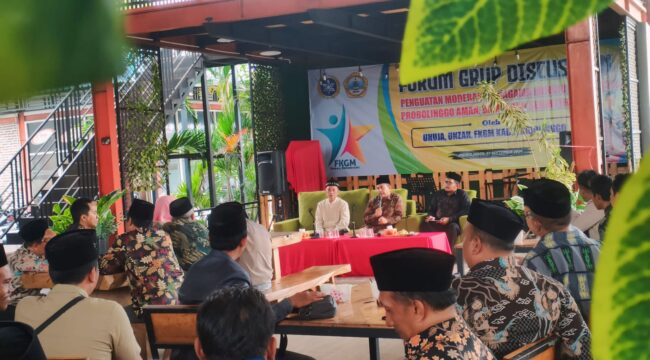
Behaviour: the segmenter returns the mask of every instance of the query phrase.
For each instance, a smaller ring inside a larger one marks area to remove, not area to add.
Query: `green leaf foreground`
[[[67,0],[48,1],[28,0],[2,0],[0,4],[0,72],[0,101],[12,100],[50,89],[89,82],[110,80],[113,75],[121,73],[122,69],[121,55],[125,47],[122,19],[117,6],[117,2],[113,0],[97,0],[89,1]]]
[[[590,15],[606,8],[613,0],[412,0],[405,31],[401,59],[400,83],[406,84],[445,73],[459,68],[475,66],[519,45],[560,32]]]
[[[645,157],[642,161],[639,172],[628,179],[617,201],[609,223],[598,263],[592,298],[592,352],[595,359],[648,359],[650,354],[650,271],[648,267],[650,256],[650,194],[650,157]]]

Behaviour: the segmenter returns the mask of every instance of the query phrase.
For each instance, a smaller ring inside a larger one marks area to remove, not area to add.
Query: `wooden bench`
[[[48,273],[40,272],[25,272],[21,277],[24,289],[35,289],[52,288],[54,285]],[[114,289],[128,286],[128,281],[126,273],[119,273],[111,275],[100,275],[98,281],[96,289],[101,290],[112,290]]]
[[[146,305],[143,309],[149,344],[153,358],[157,360],[158,349],[168,349],[187,348],[192,346],[196,337],[196,313],[199,306],[193,305]],[[329,281],[333,281],[333,277],[351,272],[351,267],[348,263],[342,265],[320,266],[313,266],[299,273],[291,274],[273,282],[272,287],[265,295],[270,302],[275,302],[299,292],[314,288]]]
[[[554,337],[547,337],[520,348],[504,356],[503,360],[551,360],[555,359],[556,345],[558,343],[558,339]]]

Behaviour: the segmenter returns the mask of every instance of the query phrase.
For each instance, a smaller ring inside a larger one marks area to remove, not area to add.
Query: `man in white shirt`
[[[596,240],[600,240],[598,228],[605,215],[604,210],[597,209],[592,200],[594,195],[591,189],[590,184],[591,179],[598,174],[592,170],[585,170],[580,173],[577,178],[579,193],[583,199],[587,202],[583,211],[579,213],[574,212],[573,215],[572,225],[584,232],[589,238]]]
[[[330,179],[326,184],[325,191],[327,195],[327,199],[320,201],[317,206],[314,225],[315,231],[321,233],[325,230],[331,229],[342,230],[348,230],[350,219],[348,203],[338,197],[339,185],[335,179]]]
[[[247,245],[241,256],[237,261],[250,276],[251,284],[260,291],[264,292],[271,288],[271,281],[273,276],[272,257],[272,243],[270,234],[263,225],[246,218],[246,225],[248,237]]]

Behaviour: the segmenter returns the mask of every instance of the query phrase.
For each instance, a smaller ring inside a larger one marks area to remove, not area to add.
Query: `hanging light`
[[[363,74],[361,66],[359,64],[358,69],[358,73],[360,77],[364,77],[364,74]]]
[[[520,59],[520,55],[518,50],[517,49],[515,53],[517,61],[521,60]]]
[[[497,57],[494,58],[493,66],[497,66],[498,65],[497,61]]]
[[[323,82],[327,80],[327,75],[325,70],[323,70],[322,75],[322,80]]]

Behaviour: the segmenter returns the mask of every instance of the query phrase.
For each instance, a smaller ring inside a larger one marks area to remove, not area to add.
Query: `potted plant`
[[[110,193],[101,197],[97,201],[97,206],[98,224],[96,230],[97,236],[99,240],[98,249],[99,253],[106,253],[109,239],[117,231],[118,221],[111,211],[110,207],[124,195],[124,190],[115,190]],[[53,215],[49,217],[53,224],[50,228],[58,234],[65,232],[73,222],[72,216],[70,212],[70,206],[76,201],[75,197],[65,195],[62,199],[67,206],[63,207],[58,203],[53,206]]]

